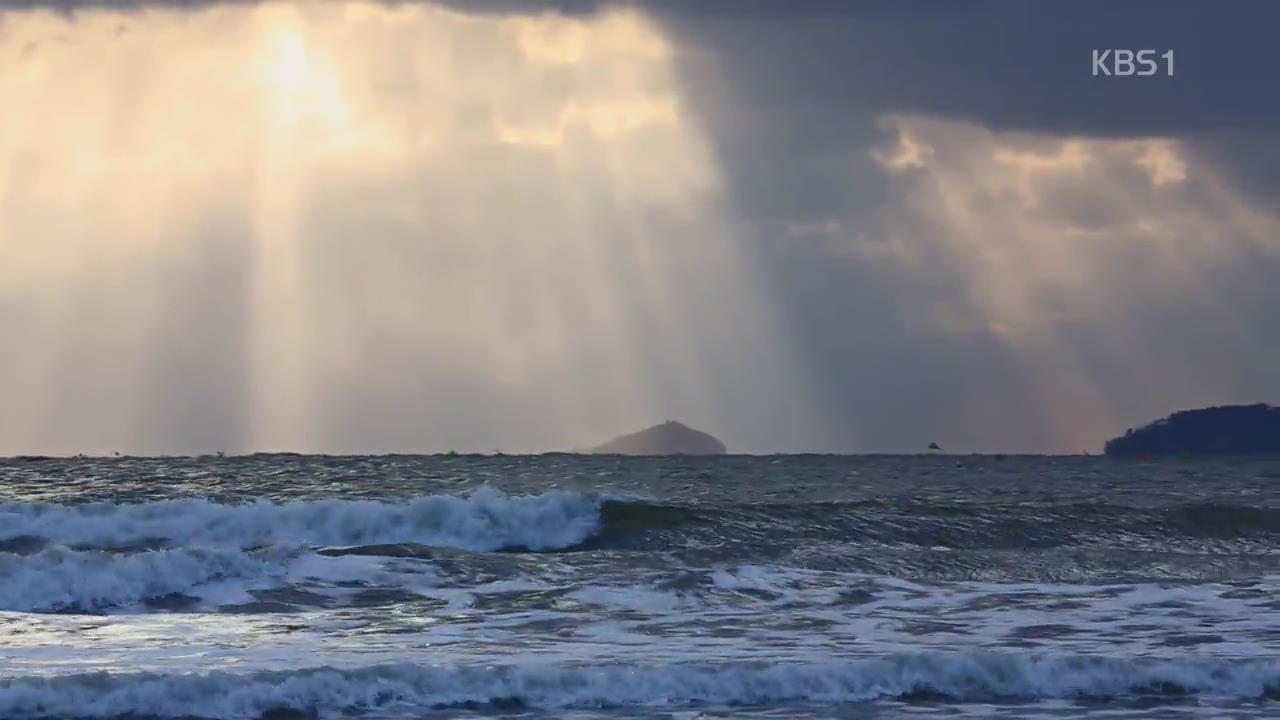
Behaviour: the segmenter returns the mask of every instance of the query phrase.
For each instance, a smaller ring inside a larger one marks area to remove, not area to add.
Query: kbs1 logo
[[[1163,69],[1166,76],[1174,76],[1174,50],[1170,49],[1158,55],[1156,50],[1150,49],[1137,50],[1119,49],[1109,49],[1101,50],[1093,49],[1092,54],[1092,76],[1154,76]]]

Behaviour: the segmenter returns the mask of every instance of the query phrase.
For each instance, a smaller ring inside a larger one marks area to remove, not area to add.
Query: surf
[[[468,496],[430,495],[397,502],[377,500],[335,500],[276,503],[261,499],[241,504],[225,504],[202,499],[178,499],[132,504],[102,502],[73,505],[46,503],[11,503],[0,505],[0,542],[26,539],[83,548],[128,549],[140,546],[209,546],[247,549],[289,543],[317,546],[347,546],[412,543],[482,552],[515,549],[538,551],[561,549],[579,544],[599,529],[601,497],[556,489],[535,495],[516,496],[483,486]]]
[[[928,700],[955,704],[1106,699],[1182,701],[1189,697],[1228,702],[1274,699],[1280,689],[1280,661],[1264,660],[1183,659],[1147,660],[1138,658],[941,652],[891,655],[822,663],[708,663],[580,665],[558,664],[459,666],[385,665],[342,669],[329,667],[298,670],[245,672],[219,671],[192,674],[110,673],[0,679],[0,716],[36,719],[142,717],[224,720],[329,715],[383,711],[405,713],[466,708],[498,710],[527,709],[551,711],[581,708],[682,708],[781,705],[829,705],[887,700]]]

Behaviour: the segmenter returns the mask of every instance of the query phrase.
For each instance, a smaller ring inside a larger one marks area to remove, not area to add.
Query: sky
[[[1271,40],[1280,7],[1270,2],[862,2],[751,0],[348,2],[0,2],[0,453],[410,452],[575,450],[669,418],[712,432],[736,452],[922,452],[931,441],[952,452],[1096,452],[1107,438],[1182,408],[1280,399],[1280,105]],[[1095,77],[1091,52],[1104,48],[1174,50],[1173,75]]]

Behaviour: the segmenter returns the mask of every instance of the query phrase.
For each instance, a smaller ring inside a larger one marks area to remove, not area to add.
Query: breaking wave
[[[252,548],[285,543],[317,545],[365,545],[411,543],[485,552],[505,549],[554,550],[580,544],[598,529],[602,499],[591,495],[555,490],[532,496],[512,496],[485,486],[467,497],[432,495],[400,503],[366,500],[335,500],[278,504],[263,500],[242,504],[222,504],[200,499],[171,500],[134,504],[96,503],[73,505],[38,503],[0,503],[0,543],[15,543],[25,538],[78,547],[105,548],[135,548],[140,545],[190,545]]]
[[[490,667],[433,667],[395,665],[346,670],[327,668],[246,673],[217,672],[196,675],[98,674],[0,680],[0,716],[32,718],[197,717],[223,720],[379,711],[493,707],[553,710],[571,708],[736,706],[770,704],[830,704],[891,699],[927,698],[953,702],[1020,701],[1050,699],[1182,698],[1190,695],[1231,700],[1274,699],[1280,684],[1280,662],[1195,659],[1165,661],[1081,656],[1037,657],[1020,655],[931,653],[860,659],[828,664],[683,665],[582,667],[562,665]]]
[[[1159,508],[1142,508],[1108,504],[1015,505],[926,502],[893,498],[866,501],[815,503],[664,504],[555,489],[536,495],[509,495],[486,485],[468,496],[432,495],[398,501],[360,500],[224,503],[201,499],[180,499],[128,504],[104,502],[80,504],[0,503],[0,552],[29,553],[51,546],[129,551],[182,547],[215,547],[247,550],[277,545],[361,548],[393,547],[450,548],[473,552],[717,548],[728,556],[755,558],[781,548],[838,542],[881,548],[961,549],[979,551],[1081,549],[1097,548],[1175,553],[1272,554],[1280,539],[1280,508],[1201,503]]]
[[[35,612],[94,612],[192,592],[197,588],[218,581],[262,581],[280,577],[285,573],[290,552],[278,549],[251,553],[224,549],[173,549],[121,554],[98,550],[75,551],[64,548],[50,548],[31,555],[0,554],[0,610]]]

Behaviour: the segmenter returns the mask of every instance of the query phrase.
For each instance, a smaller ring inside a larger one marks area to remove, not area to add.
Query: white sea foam
[[[832,704],[925,694],[942,696],[955,702],[1153,695],[1191,693],[1223,699],[1254,699],[1275,692],[1280,679],[1280,662],[1192,660],[1166,661],[1079,656],[1039,657],[1003,654],[916,654],[822,664],[541,666],[465,667],[381,666],[350,670],[325,669],[250,673],[219,672],[199,675],[104,674],[0,680],[0,716],[32,718],[75,717],[113,717],[137,714],[162,717],[257,718],[269,711],[289,709],[333,717],[345,711],[436,708],[489,703],[514,703],[538,709],[614,706],[676,707],[778,703]]]
[[[123,606],[175,594],[186,594],[210,583],[232,581],[265,581],[284,575],[290,552],[283,550],[264,551],[252,554],[230,549],[177,549],[120,554],[104,551],[74,551],[63,548],[52,548],[30,555],[0,554],[0,610],[27,611],[92,611]]]
[[[641,613],[651,613],[655,614],[672,612],[696,606],[694,600],[675,592],[654,590],[642,587],[587,586],[567,594],[570,598],[583,603],[623,609]]]
[[[441,495],[427,496],[399,503],[351,500],[333,500],[277,504],[262,500],[244,504],[221,504],[203,500],[170,500],[137,504],[96,503],[79,505],[16,503],[0,504],[0,540],[32,536],[61,544],[111,548],[157,540],[184,545],[214,545],[247,548],[283,543],[322,545],[354,545],[392,543],[416,543],[485,552],[514,546],[546,551],[571,546],[587,539],[599,527],[601,498],[557,489],[533,496],[512,496],[484,486],[468,497]]]
[[[423,562],[402,562],[399,571],[385,569],[383,558],[357,556],[327,557],[285,546],[275,546],[253,551],[225,548],[181,548],[125,553],[97,550],[78,551],[56,546],[31,555],[0,554],[0,611],[37,612],[95,612],[133,609],[148,601],[180,595],[192,599],[191,609],[207,609],[256,601],[253,591],[287,587],[323,596],[325,602],[342,602],[342,598],[367,587],[393,587],[418,593],[435,587],[438,576]]]

